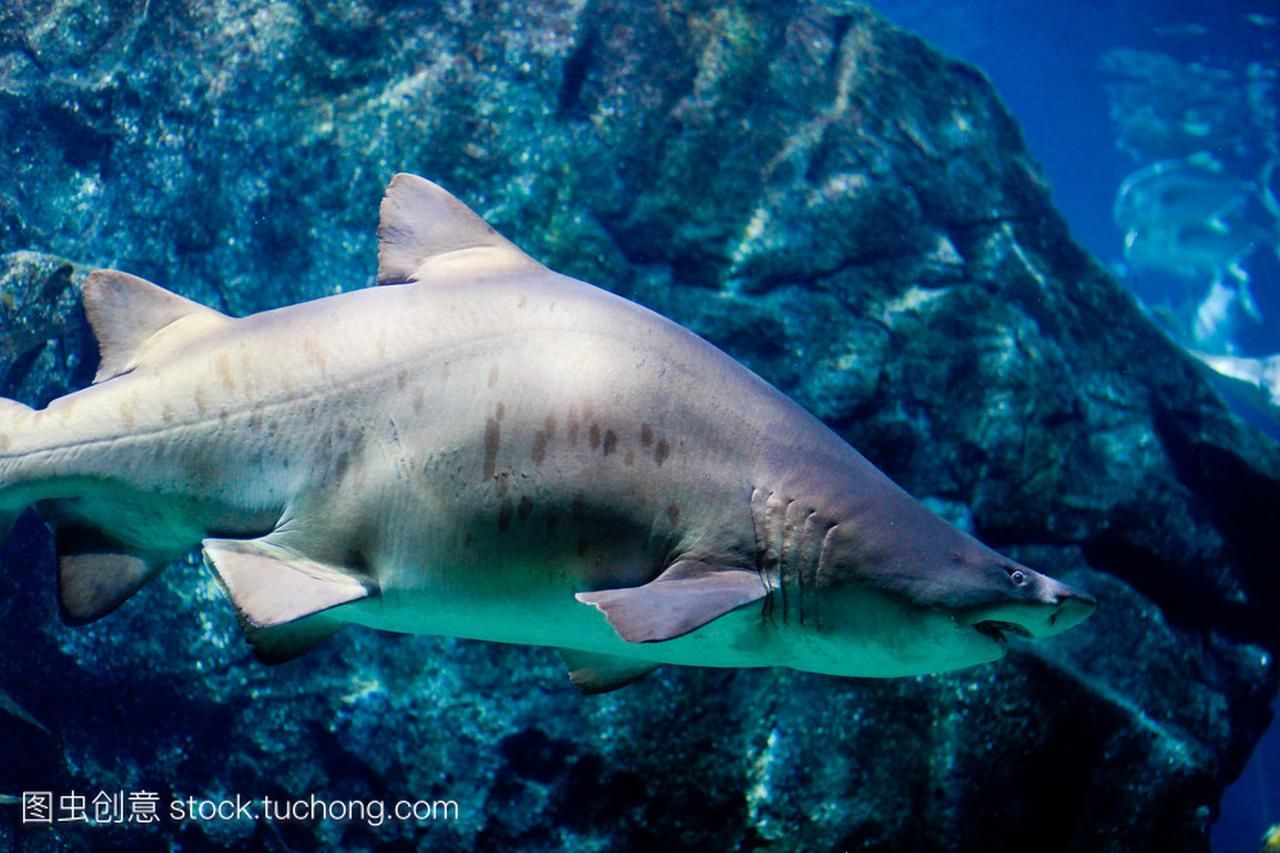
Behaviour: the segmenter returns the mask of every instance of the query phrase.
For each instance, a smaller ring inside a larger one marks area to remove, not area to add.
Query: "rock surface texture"
[[[444,184],[545,264],[642,301],[711,339],[822,417],[907,489],[997,548],[1097,595],[1102,605],[1086,625],[1046,644],[1018,645],[1002,662],[944,676],[874,683],[776,671],[669,670],[602,698],[577,696],[552,651],[350,630],[302,660],[273,670],[255,663],[214,583],[193,560],[172,569],[108,619],[75,631],[58,622],[49,537],[29,515],[4,550],[0,589],[0,793],[157,792],[157,823],[21,826],[15,807],[0,809],[0,840],[40,849],[142,849],[222,843],[269,849],[374,849],[1156,850],[1204,849],[1219,797],[1267,723],[1277,683],[1280,452],[1239,424],[1100,266],[1073,244],[1016,126],[985,79],[856,5],[839,2],[504,2],[19,0],[0,7],[0,390],[35,405],[90,381],[95,357],[75,291],[88,268],[114,265],[236,314],[371,284],[378,199],[392,173],[411,170]],[[457,820],[172,820],[171,799],[456,800]]]

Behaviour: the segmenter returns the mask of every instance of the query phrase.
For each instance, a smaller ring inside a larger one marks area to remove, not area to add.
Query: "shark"
[[[107,616],[174,560],[197,547],[228,597],[259,660],[293,660],[347,625],[558,648],[574,683],[587,694],[617,689],[663,665],[786,668],[843,676],[892,677],[942,672],[996,660],[1009,650],[1009,637],[1047,638],[1082,622],[1096,606],[1091,596],[1001,555],[930,512],[814,416],[708,342],[655,312],[539,264],[438,184],[401,173],[391,181],[380,207],[377,285],[236,319],[121,271],[95,270],[83,284],[83,304],[101,353],[95,382],[38,410],[10,400],[0,401],[0,540],[18,515],[34,505],[54,533],[62,620],[76,626]]]

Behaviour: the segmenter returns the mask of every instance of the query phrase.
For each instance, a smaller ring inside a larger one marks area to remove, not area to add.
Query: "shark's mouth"
[[[1028,638],[1032,636],[1030,631],[1021,625],[1014,623],[997,620],[985,620],[974,624],[974,628],[982,635],[998,643],[1004,648],[1008,644],[1007,634],[1014,634]]]

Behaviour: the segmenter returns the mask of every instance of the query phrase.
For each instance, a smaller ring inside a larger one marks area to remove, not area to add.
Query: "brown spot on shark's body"
[[[494,475],[496,468],[496,462],[501,440],[501,428],[498,418],[487,418],[485,426],[483,444],[483,476],[485,480],[491,479]]]
[[[217,373],[227,391],[234,392],[236,387],[232,373],[229,354],[223,353],[216,358],[215,363]]]

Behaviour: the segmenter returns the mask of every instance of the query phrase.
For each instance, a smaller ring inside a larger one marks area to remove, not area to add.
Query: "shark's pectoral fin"
[[[76,626],[88,624],[111,613],[155,576],[168,561],[166,557],[154,556],[146,557],[130,552],[92,531],[72,526],[59,526],[56,532],[56,548],[58,555],[58,586],[60,615],[65,624]]]
[[[343,623],[326,615],[333,608],[368,597],[374,591],[370,585],[342,569],[311,560],[266,538],[255,540],[208,539],[203,544],[205,559],[234,605],[241,624],[259,659],[267,663],[280,663],[301,655],[340,629]]]
[[[654,580],[640,587],[604,590],[576,594],[577,600],[602,610],[611,627],[627,642],[658,642],[673,639],[693,631],[738,608],[765,597],[768,591],[757,572],[715,566],[696,561],[683,560],[673,564]]]
[[[659,664],[648,661],[570,649],[560,649],[561,655],[569,669],[569,677],[582,693],[590,695],[612,691],[631,684],[654,670]]]

